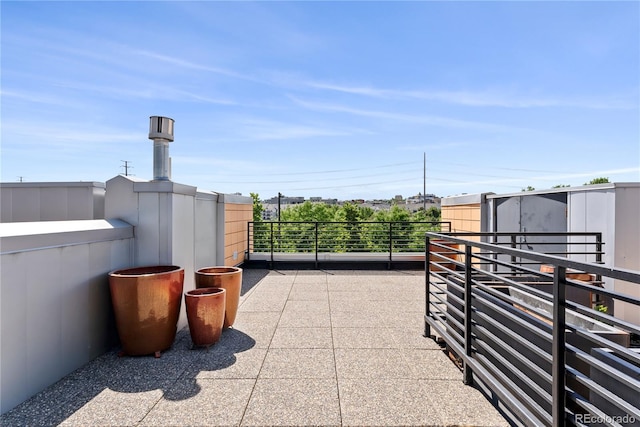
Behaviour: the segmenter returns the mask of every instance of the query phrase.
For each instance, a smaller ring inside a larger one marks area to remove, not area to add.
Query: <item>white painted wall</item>
[[[215,239],[206,243],[205,236],[213,234],[202,225],[208,221],[215,223],[215,217],[210,216],[218,210],[208,205],[216,202],[217,198],[212,197],[208,199],[203,192],[200,202],[197,201],[197,188],[168,181],[146,181],[133,177],[117,176],[106,183],[107,189],[105,205],[105,218],[120,218],[135,226],[134,256],[133,265],[137,266],[156,265],[177,265],[185,269],[184,293],[195,288],[194,274],[196,266],[196,246],[201,260],[215,257]],[[184,327],[187,323],[185,308],[182,304],[178,325],[178,329]],[[196,237],[199,233],[195,225],[202,226],[203,236],[196,243]],[[203,207],[203,211],[196,216],[196,205]]]
[[[222,242],[224,239],[224,223],[218,233],[218,212],[219,194],[211,192],[198,191],[196,195],[195,226],[195,261],[194,268],[195,270],[206,267],[218,265],[216,257],[217,249],[217,240],[219,235]],[[222,254],[224,257],[224,247]]]
[[[1,332],[0,361],[0,409],[3,413],[105,352],[116,342],[115,324],[113,320],[107,274],[115,269],[132,265],[133,227],[123,221],[88,220],[76,221],[0,224],[0,328]]]
[[[36,182],[32,183],[0,183],[0,222],[62,221],[67,220],[87,220],[104,218],[105,184],[94,182]]]

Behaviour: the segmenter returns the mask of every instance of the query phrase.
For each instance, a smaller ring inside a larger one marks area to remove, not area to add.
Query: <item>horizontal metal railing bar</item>
[[[617,395],[606,389],[590,378],[572,367],[567,367],[566,370],[567,375],[588,388],[589,390],[594,391],[599,395],[628,414],[633,416],[638,419],[640,419],[640,410],[629,403],[622,397]]]
[[[443,300],[442,299],[441,304],[446,306],[448,311],[444,311],[440,310],[444,315],[448,322],[449,321],[450,321],[456,325],[460,330],[464,330],[464,325],[453,317],[453,316],[449,314],[449,310],[451,310],[460,314],[463,316],[463,313],[459,311],[448,302]],[[430,305],[435,306],[435,302],[430,302]]]
[[[479,318],[490,324],[498,329],[503,333],[507,335],[516,342],[522,346],[550,364],[552,363],[552,357],[550,353],[546,352],[539,347],[533,344],[529,341],[514,333],[507,327],[499,322],[496,322],[495,320],[483,313],[478,312],[477,315]]]
[[[629,332],[640,334],[640,327],[629,322],[602,313],[585,306],[570,301],[566,301],[567,308],[582,314],[588,315],[597,319],[607,324],[621,328]],[[496,284],[501,283],[507,283],[512,286],[550,302],[553,301],[552,295],[548,293],[529,286],[522,282],[512,280],[497,273],[474,269],[474,271],[492,278],[497,279]],[[580,283],[576,283],[568,278],[566,282],[571,285],[575,284],[577,288],[608,296],[615,297],[619,295],[618,293],[601,288]],[[551,279],[554,278],[546,273],[542,273],[527,269],[529,272],[547,276]],[[535,282],[541,284],[546,282]],[[513,274],[509,272],[504,274]],[[548,284],[552,284],[551,280]]]
[[[631,351],[627,348],[608,339],[593,333],[586,329],[578,327],[572,324],[567,323],[567,328],[579,336],[584,338],[595,344],[614,350],[615,353],[624,355],[639,364],[640,364],[640,354]]]
[[[525,375],[525,373],[516,368],[512,363],[500,354],[496,352],[491,355],[511,371],[510,372],[515,373],[515,377],[519,379],[529,387],[540,397],[545,401],[550,404],[552,403],[552,398],[551,394],[542,388]],[[538,374],[537,367],[524,358],[520,357],[521,356],[516,350],[510,349],[514,351],[509,351],[509,349],[502,347],[504,349],[508,352],[510,356],[514,357],[519,361],[524,363],[528,361],[527,367],[533,370]],[[481,341],[479,341],[474,344],[484,349],[490,351],[493,349],[488,344]],[[544,377],[548,377],[551,381],[551,376],[543,371]],[[504,371],[498,371],[504,375]]]
[[[567,345],[567,351],[573,354],[577,358],[600,371],[616,378],[623,382],[629,387],[635,389],[640,393],[640,383],[627,375],[610,366],[605,363],[603,363],[589,354],[571,345]],[[623,354],[628,355],[625,351]]]
[[[497,298],[489,294],[488,294],[483,298],[494,303],[493,308],[501,314],[525,329],[529,330],[544,340],[549,341],[552,339],[551,330],[550,326],[532,317],[530,318],[537,322],[540,327],[533,328],[530,323],[513,314],[508,310],[503,307],[512,307],[512,306]]]
[[[502,254],[538,261],[542,263],[552,263],[557,266],[579,270],[588,270],[595,274],[636,283],[640,283],[640,273],[627,269],[606,267],[600,264],[588,263],[572,260],[562,257],[517,249],[505,247],[499,247]],[[471,244],[475,247],[495,251],[495,245],[461,239],[434,232],[427,232],[426,235],[431,238],[446,239],[461,244]],[[640,304],[640,299],[635,298],[635,303]]]
[[[507,403],[511,411],[520,419],[528,425],[540,425],[541,419],[537,417],[528,409],[522,406],[520,400],[514,394],[504,387],[502,383],[488,370],[485,371],[478,361],[486,359],[478,355],[478,359],[469,359],[464,362],[470,365],[475,375],[479,377],[503,402]],[[446,341],[455,354],[464,354],[464,349],[440,323],[437,319],[425,315],[425,321]],[[546,420],[549,425],[551,418],[540,409],[541,418]],[[486,364],[492,366],[488,360],[484,360]]]
[[[564,425],[565,421],[583,425],[567,405],[576,405],[576,411],[603,415],[607,412],[588,400],[598,395],[605,401],[640,420],[640,407],[636,402],[640,387],[635,375],[628,375],[616,366],[589,354],[590,348],[603,348],[636,370],[640,365],[640,354],[587,327],[570,317],[566,319],[566,311],[570,310],[628,333],[640,335],[640,326],[594,310],[592,304],[584,305],[567,299],[566,292],[572,288],[593,294],[640,306],[640,298],[596,286],[612,278],[640,285],[640,272],[604,266],[601,262],[603,244],[600,233],[583,233],[598,240],[594,243],[575,240],[576,233],[565,233],[571,242],[562,242],[565,248],[572,245],[593,246],[596,251],[574,250],[576,254],[596,256],[595,262],[570,259],[570,251],[543,253],[522,249],[525,244],[532,245],[550,243],[533,241],[531,233],[503,233],[511,240],[489,245],[485,240],[499,240],[496,233],[484,233],[488,238],[481,242],[458,238],[463,235],[478,237],[480,233],[448,233],[426,232],[426,242],[443,239],[442,247],[457,244],[459,248],[465,247],[465,256],[453,262],[431,252],[427,254],[455,266],[453,270],[441,267],[438,273],[427,275],[428,291],[440,279],[439,286],[464,296],[461,286],[471,286],[472,295],[467,295],[462,304],[450,294],[445,297],[459,307],[437,317],[425,316],[425,322],[437,329],[459,328],[442,336],[449,346],[456,348],[465,365],[465,380],[472,375],[491,378],[489,388],[497,396],[504,392],[506,406],[516,416],[531,405],[539,405],[528,415],[541,417],[534,424]],[[515,287],[552,305],[552,312],[534,302],[527,303],[511,297],[508,290]],[[592,274],[595,280],[582,281],[565,277],[572,269]],[[624,389],[609,389],[591,376],[597,372]],[[539,264],[551,264],[556,270],[554,275],[533,269]],[[555,288],[553,294],[534,288],[541,285]],[[460,315],[461,311],[472,314],[472,323]],[[521,328],[524,336],[535,335],[536,339],[520,338]],[[557,236],[563,233],[538,233],[547,236]],[[586,398],[575,392],[573,387],[586,394]],[[555,305],[554,294],[562,306]],[[493,271],[497,266],[508,271]],[[460,329],[462,323],[471,330]],[[561,329],[552,324],[560,321]],[[520,419],[526,426],[529,420]],[[510,382],[513,377],[519,384]],[[444,305],[441,310],[450,310]],[[559,350],[561,359],[556,359]],[[440,264],[432,262],[434,268]]]
[[[473,371],[473,375],[477,376],[482,380],[491,384],[493,393],[494,391],[502,401],[508,404],[509,409],[517,416],[528,426],[550,425],[552,421],[551,417],[536,403],[532,400],[524,402],[516,396],[523,396],[522,390],[507,377],[498,378],[491,372],[500,372],[487,358],[480,354],[474,358],[469,359],[464,363],[468,363]]]
[[[591,415],[593,415],[604,421],[605,421],[610,417],[605,413],[592,404],[579,394],[571,390],[567,390],[567,398],[579,406],[587,411]],[[576,426],[589,427],[593,424],[591,423],[586,425],[575,420],[575,415],[577,414],[572,414],[571,419]],[[617,423],[613,423],[605,422],[604,424],[609,426],[616,427],[623,427]]]

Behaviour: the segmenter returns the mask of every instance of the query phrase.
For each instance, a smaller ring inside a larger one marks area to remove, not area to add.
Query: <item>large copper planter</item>
[[[226,290],[222,288],[199,288],[185,293],[185,302],[190,334],[194,345],[207,347],[216,343],[220,338],[222,332],[225,314]]]
[[[242,283],[242,269],[237,267],[217,266],[203,268],[196,271],[195,276],[196,288],[204,288],[211,287],[224,288],[226,291],[226,304],[224,328],[232,326],[235,320],[238,308]]]
[[[184,269],[178,266],[149,266],[117,270],[109,273],[109,282],[117,329],[122,347],[122,354],[131,355],[141,355],[154,354],[159,357],[161,351],[168,349],[172,344],[176,335],[182,297],[184,277]]]

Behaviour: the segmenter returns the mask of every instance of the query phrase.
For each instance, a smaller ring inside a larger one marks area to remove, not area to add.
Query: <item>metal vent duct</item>
[[[167,181],[171,179],[171,169],[169,153],[169,143],[174,140],[174,120],[168,117],[152,116],[150,118],[149,139],[153,140],[154,144],[154,161],[153,165],[154,173],[154,180],[159,181]]]

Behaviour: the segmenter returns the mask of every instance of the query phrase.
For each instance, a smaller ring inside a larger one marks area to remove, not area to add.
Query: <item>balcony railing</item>
[[[463,381],[468,385],[478,380],[507,407],[508,411],[525,425],[636,425],[640,420],[640,324],[622,319],[635,316],[640,308],[640,272],[607,267],[597,263],[602,259],[602,241],[590,241],[586,234],[562,233],[555,236],[526,233],[504,233],[502,244],[481,242],[492,238],[487,234],[464,235],[427,233],[426,292],[425,335],[444,340],[449,351],[463,363]],[[533,251],[525,247],[538,237],[538,244],[552,241],[582,244],[578,250],[550,250],[552,254]],[[622,288],[631,294],[613,291]],[[525,249],[519,248],[524,238]]]
[[[389,266],[402,255],[415,255],[416,259],[423,260],[425,249],[424,234],[429,231],[448,232],[451,226],[450,222],[411,222],[407,221],[385,222],[289,221],[285,222],[249,222],[248,233],[249,250],[247,256],[247,260],[267,259],[272,265],[274,261],[312,261],[317,268],[319,262],[328,260],[331,255],[333,260],[384,260]]]

